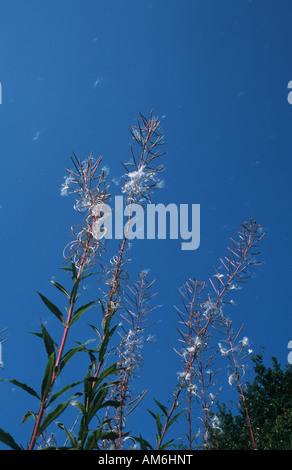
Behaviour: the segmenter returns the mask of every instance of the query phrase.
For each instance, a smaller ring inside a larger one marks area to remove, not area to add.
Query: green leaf
[[[163,429],[159,414],[159,412],[157,412],[156,419],[157,431],[158,429],[159,436],[161,436],[162,430]]]
[[[50,280],[51,283],[58,289],[63,293],[69,298],[70,298],[70,296],[66,289],[60,284],[53,280]]]
[[[88,423],[90,422],[99,409],[101,409],[104,401],[108,392],[108,387],[109,386],[105,385],[100,388],[95,397],[88,412]]]
[[[110,375],[115,374],[120,370],[117,366],[116,362],[104,370],[102,371],[98,377],[94,377],[90,375],[84,379],[92,384],[94,382],[93,389],[96,389],[101,382],[107,377]]]
[[[159,402],[154,398],[155,403],[157,404],[162,411],[165,416],[167,417],[168,415],[168,411],[166,407]]]
[[[178,413],[171,419],[167,425],[167,429],[172,425],[174,421],[176,421],[179,416],[183,413],[183,410]]]
[[[93,432],[88,436],[84,450],[89,450],[98,449],[98,440],[109,440],[113,441],[119,437],[118,433],[114,431],[110,431],[102,432],[101,428]]]
[[[72,398],[70,398],[70,399],[63,403],[58,404],[54,410],[47,415],[40,426],[37,434],[38,436],[43,433],[44,430],[66,409]]]
[[[78,320],[81,315],[86,311],[94,307],[91,307],[92,305],[96,303],[96,301],[92,301],[78,308],[73,314],[72,321],[71,319],[70,326],[77,320]]]
[[[175,441],[173,439],[169,441],[161,446],[160,446],[159,450],[161,451],[162,450],[167,449],[168,446],[173,442]]]
[[[155,420],[156,420],[156,416],[155,413],[154,414],[151,410],[147,409],[148,412],[152,415]]]
[[[48,403],[48,406],[55,400],[64,393],[77,385],[81,384],[83,382],[81,381],[77,381],[77,382],[70,384],[67,385],[59,391],[54,394],[51,398]]]
[[[90,273],[82,275],[82,280],[93,275],[94,275],[98,274],[94,272],[90,272]]]
[[[89,379],[92,379],[90,372],[88,372],[84,379],[84,384],[83,382],[84,388],[84,394],[85,398],[84,398],[86,406],[86,410],[87,409],[87,405],[92,401],[94,395],[93,392],[92,381]]]
[[[121,401],[115,400],[109,400],[111,399],[104,401],[100,408],[102,408],[106,407],[106,408],[110,406],[115,408],[119,408],[121,403],[119,402]]]
[[[22,424],[23,423],[30,417],[34,417],[33,418],[36,423],[37,419],[37,414],[33,412],[30,410],[28,410],[25,414],[22,420]]]
[[[149,443],[143,438],[142,437],[140,433],[139,437],[134,437],[135,440],[140,443],[141,447],[141,450],[149,450],[147,449],[153,450],[153,448],[150,443]]]
[[[34,332],[30,331],[29,333],[34,335],[42,339],[43,339],[43,334],[39,332]],[[57,343],[56,342],[52,340],[54,345],[57,347],[58,347]]]
[[[103,302],[99,297],[97,300],[100,305],[102,309],[103,315],[104,318],[106,314],[106,312]]]
[[[6,432],[1,428],[0,429],[0,441],[2,442],[14,450],[22,450],[22,448],[18,445],[10,434]]]
[[[0,381],[10,382],[11,383],[21,388],[33,396],[39,399],[40,401],[40,398],[36,391],[24,383],[22,383],[14,379],[9,379],[11,380],[5,379],[0,379]]]
[[[76,400],[76,405],[80,410],[83,416],[87,415],[86,414],[86,410],[85,407],[81,402],[77,401]]]
[[[88,323],[89,326],[96,332],[99,337],[100,340],[102,340],[102,336],[98,329],[93,325]]]
[[[72,259],[71,262],[71,267],[72,269],[73,279],[77,279],[77,275],[78,275],[76,266],[74,262],[73,261]]]
[[[66,437],[72,448],[76,448],[78,444],[75,436],[71,431],[67,430],[66,426],[62,423],[56,422],[57,426],[63,430],[64,430]]]
[[[55,351],[49,356],[48,361],[45,370],[44,376],[43,378],[41,390],[41,394],[42,398],[46,398],[51,387],[51,381],[55,365],[56,356]]]
[[[98,449],[97,441],[101,438],[102,431],[100,428],[89,435],[86,441],[86,444],[84,450],[89,450]]]
[[[61,267],[58,269],[63,270],[73,273],[72,274],[72,279],[74,279],[73,272],[71,267],[65,266],[66,267]]]
[[[115,374],[121,369],[117,366],[117,363],[114,363],[102,371],[99,376],[100,379],[103,380],[110,375]]]
[[[105,328],[104,331],[104,339],[100,347],[99,354],[99,360],[101,363],[105,360],[104,359],[108,344],[112,336],[118,325],[117,323],[110,331],[108,328]]]
[[[29,333],[34,335],[40,338],[42,338],[42,333],[36,332],[32,332],[31,330]]]
[[[77,295],[78,289],[80,282],[80,277],[75,280],[73,287],[71,291],[70,298],[70,305],[74,304],[77,299]]]
[[[79,402],[77,402],[77,405],[81,411],[83,416],[82,417],[79,428],[78,437],[78,442],[80,442],[80,445],[82,449],[88,433],[88,424],[87,413],[85,407]]]
[[[63,315],[59,309],[48,299],[43,295],[37,291],[37,292],[45,304],[52,313],[60,320],[63,325],[65,325],[65,321]]]
[[[94,340],[89,340],[84,343],[76,347],[71,349],[65,354],[60,363],[57,373],[58,376],[59,374],[69,360],[79,351],[83,349],[85,345],[93,341]]]
[[[42,336],[44,342],[48,357],[55,351],[54,344],[54,342],[43,324],[41,322]]]
[[[75,265],[72,259],[71,260],[71,267],[67,266],[59,268],[59,269],[71,272],[72,274],[72,279],[76,279],[77,277],[77,270]]]
[[[110,440],[114,440],[118,438],[119,436],[119,434],[117,432],[113,431],[109,431],[102,433],[101,438],[102,439]]]

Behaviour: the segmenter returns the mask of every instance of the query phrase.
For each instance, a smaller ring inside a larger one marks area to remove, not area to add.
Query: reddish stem
[[[208,318],[206,323],[200,333],[200,338],[203,339],[213,317],[219,303],[226,293],[226,291],[232,280],[237,276],[250,249],[253,245],[256,233],[249,233],[248,241],[246,239],[246,246],[244,250],[241,249],[242,252],[240,260],[237,265],[235,270],[229,277],[228,283],[225,285],[221,291],[217,292],[218,296],[214,306],[213,305],[212,311]],[[159,450],[166,432],[168,424],[175,409],[181,392],[185,384],[185,380],[182,380],[179,388],[176,394],[171,408],[169,412],[158,443],[157,450]],[[194,354],[189,363],[185,376],[190,371],[193,363],[196,357],[196,354]],[[253,439],[253,433],[252,436]]]
[[[247,406],[243,389],[241,383],[240,376],[237,365],[237,361],[234,355],[234,350],[232,340],[230,334],[229,328],[227,322],[226,324],[226,329],[227,331],[229,344],[232,355],[232,359],[234,366],[239,389],[243,404],[247,419],[253,447],[254,447],[255,451],[257,448],[253,432],[250,418]]]
[[[51,380],[51,384],[46,396],[42,398],[40,407],[33,431],[29,447],[29,450],[33,450],[36,440],[38,436],[38,432],[43,415],[46,404],[49,397],[55,381],[58,370],[61,360],[67,337],[72,316],[74,306],[74,302],[72,302],[69,309],[67,318],[57,358]],[[77,275],[76,280],[79,280],[85,260],[91,237],[91,232],[87,238],[86,244],[80,264]]]

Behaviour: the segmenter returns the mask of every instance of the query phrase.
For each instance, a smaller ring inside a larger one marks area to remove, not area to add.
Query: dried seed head
[[[82,227],[71,227],[73,239],[67,246],[64,251],[64,257],[67,259],[72,259],[78,268],[81,264],[86,268],[95,261],[97,255],[104,251],[104,245],[101,241],[106,232],[103,226],[104,218],[109,214],[105,212],[106,202],[110,197],[107,187],[104,167],[97,173],[102,159],[94,160],[91,153],[87,160],[82,161],[74,155],[72,161],[74,165],[75,171],[67,170],[70,175],[66,177],[61,189],[61,195],[74,194],[76,199],[74,206],[75,211],[86,214]],[[65,252],[68,248],[68,253]]]

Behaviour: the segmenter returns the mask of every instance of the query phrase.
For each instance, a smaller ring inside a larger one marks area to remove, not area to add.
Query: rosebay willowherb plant
[[[178,372],[178,382],[172,403],[168,408],[157,402],[163,416],[163,423],[159,414],[151,413],[157,423],[156,448],[161,450],[169,447],[174,442],[170,441],[164,443],[165,434],[171,425],[184,413],[187,425],[185,433],[186,441],[185,448],[192,449],[199,447],[207,448],[209,432],[220,432],[220,423],[212,411],[212,407],[221,387],[218,388],[216,379],[220,357],[223,351],[222,345],[217,339],[224,337],[224,341],[228,343],[230,356],[224,353],[224,357],[229,356],[228,373],[228,384],[237,388],[245,404],[244,387],[242,380],[245,365],[239,362],[251,353],[251,349],[245,349],[248,345],[248,338],[244,336],[237,347],[235,343],[239,334],[235,335],[232,328],[232,321],[225,316],[224,305],[234,305],[234,301],[230,296],[233,291],[239,290],[241,285],[251,276],[250,268],[258,263],[253,252],[264,235],[259,225],[252,218],[248,224],[244,223],[238,235],[238,240],[231,240],[233,247],[228,249],[230,254],[220,261],[225,272],[218,272],[214,275],[216,282],[210,279],[210,284],[213,291],[210,295],[206,284],[196,280],[189,279],[181,291],[182,308],[177,308],[179,319],[179,341],[182,346],[181,350],[176,350],[182,361],[182,370]],[[256,449],[256,445],[247,407],[245,407],[246,414],[251,436],[251,448]],[[153,449],[152,445],[139,436],[138,440],[143,449]],[[180,404],[179,399],[183,396],[185,405],[182,410],[178,411]],[[245,355],[241,354],[246,351]]]
[[[229,385],[237,386],[244,403],[244,388],[242,382],[242,373],[245,366],[239,362],[253,351],[248,348],[248,340],[246,336],[239,342],[239,346],[234,345],[241,331],[234,335],[231,320],[224,315],[224,304],[234,305],[234,301],[230,296],[233,291],[239,290],[241,285],[250,277],[250,268],[257,263],[253,251],[263,236],[260,226],[252,218],[248,224],[243,224],[238,241],[232,240],[232,246],[229,250],[230,255],[220,260],[224,270],[213,275],[216,281],[210,280],[213,291],[212,295],[206,292],[206,284],[195,280],[189,280],[181,293],[184,310],[178,309],[181,326],[179,330],[183,347],[182,351],[178,353],[183,361],[183,369],[179,374],[180,385],[174,401],[175,405],[182,390],[186,393],[188,401],[187,411],[188,433],[187,431],[188,448],[192,448],[193,442],[198,437],[203,436],[203,446],[207,446],[209,428],[220,431],[219,423],[210,412],[215,399],[220,391],[215,380],[218,370],[218,355],[230,358],[228,378]],[[192,410],[193,400],[200,404],[201,410],[199,417],[200,425],[196,427],[196,431],[192,434]],[[253,448],[257,448],[255,442],[247,408],[245,408],[250,431]],[[228,346],[228,350],[223,348],[219,340],[221,333]],[[235,371],[230,373],[230,365]]]
[[[167,407],[155,399],[159,412],[148,410],[155,420],[156,428],[155,435],[150,443],[143,438],[143,428],[134,434],[127,428],[128,416],[142,406],[146,390],[142,390],[135,396],[132,386],[143,364],[143,346],[152,339],[150,328],[154,320],[150,318],[155,310],[153,284],[146,271],[141,271],[136,281],[130,281],[127,269],[127,245],[133,205],[149,203],[156,189],[162,186],[160,175],[163,168],[161,163],[163,138],[159,120],[151,114],[148,119],[141,115],[131,130],[134,145],[130,146],[132,162],[123,165],[125,172],[121,192],[126,195],[127,221],[117,252],[112,252],[114,244],[106,246],[106,208],[111,199],[107,171],[102,165],[102,158],[95,159],[92,154],[84,161],[72,155],[73,170],[68,170],[60,192],[62,196],[72,195],[75,199],[74,209],[84,215],[80,227],[72,227],[72,239],[64,251],[65,265],[62,269],[69,274],[68,288],[51,279],[52,285],[62,293],[67,306],[60,307],[39,292],[40,298],[53,315],[59,328],[54,328],[54,337],[41,322],[41,331],[33,334],[42,339],[47,358],[38,392],[26,383],[13,379],[5,380],[21,388],[36,399],[36,409],[25,413],[22,421],[32,420],[32,428],[27,447],[18,444],[12,436],[0,427],[0,440],[12,449],[53,449],[66,448],[78,450],[167,449],[179,445],[172,439],[165,441],[166,434],[170,427],[185,417],[186,428],[184,448],[193,449],[198,445],[207,449],[209,432],[220,432],[220,424],[211,409],[220,387],[216,380],[221,360],[228,358],[228,379],[231,386],[235,385],[244,401],[244,366],[241,362],[245,351],[249,354],[247,338],[234,333],[231,320],[225,316],[224,305],[234,303],[231,294],[247,279],[249,270],[256,262],[252,251],[263,236],[258,224],[252,220],[242,226],[238,241],[234,241],[228,257],[221,261],[224,273],[218,271],[210,282],[212,292],[208,293],[207,284],[189,278],[181,292],[182,307],[178,309],[179,322],[178,327],[180,348],[175,348],[182,364],[172,396],[171,406]],[[82,321],[89,309],[95,309],[98,326],[89,324],[95,337],[84,342],[72,338],[72,325]],[[64,368],[81,354],[87,358],[85,369],[78,380],[70,381],[60,389],[55,384],[61,375],[67,380]],[[81,287],[99,266],[102,272],[97,292],[93,292],[93,300],[80,305]],[[247,407],[246,409],[253,449],[256,445]],[[56,442],[57,428],[63,429],[65,442]],[[110,251],[108,265],[106,259],[106,251]]]

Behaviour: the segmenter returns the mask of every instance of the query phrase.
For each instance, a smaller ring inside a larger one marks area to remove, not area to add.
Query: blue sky
[[[166,143],[164,188],[159,190],[153,203],[201,204],[201,241],[199,249],[191,252],[180,250],[180,240],[139,240],[132,245],[130,271],[132,278],[142,269],[148,268],[156,283],[158,308],[153,329],[156,341],[145,348],[145,363],[137,389],[150,389],[144,407],[152,407],[152,396],[166,403],[171,397],[180,363],[173,350],[177,343],[177,318],[173,305],[180,303],[178,290],[189,276],[208,281],[242,222],[253,216],[267,232],[261,246],[263,264],[256,269],[256,275],[237,296],[232,318],[237,327],[244,323],[244,330],[255,352],[264,345],[266,360],[275,355],[283,365],[287,365],[288,343],[292,338],[289,294],[291,273],[291,145],[292,107],[287,100],[287,83],[292,80],[291,41],[292,7],[290,1],[238,0],[184,0],[180,2],[169,0],[46,1],[0,2],[0,81],[2,85],[2,103],[0,107],[0,149],[1,161],[0,210],[1,263],[0,330],[7,327],[3,349],[4,370],[0,370],[0,378],[16,378],[38,388],[42,377],[37,373],[45,358],[39,342],[29,331],[39,331],[41,318],[54,331],[54,320],[50,319],[35,291],[40,291],[57,302],[61,301],[48,282],[49,278],[63,279],[58,268],[63,264],[62,252],[70,237],[70,227],[79,220],[72,207],[74,200],[60,197],[60,187],[73,150],[83,160],[92,150],[96,157],[102,155],[113,179],[124,173],[118,159],[129,161],[130,124],[134,124],[139,112],[148,115],[152,109],[160,117]],[[24,412],[37,406],[23,392],[7,384],[0,386],[0,425],[24,444],[29,435],[31,423],[20,424]],[[151,417],[141,410],[146,436],[150,433]],[[84,320],[83,338],[89,333]]]

